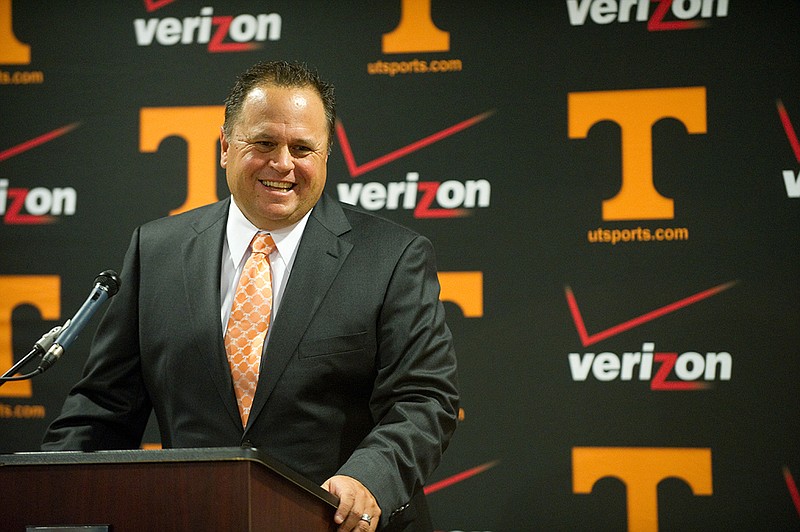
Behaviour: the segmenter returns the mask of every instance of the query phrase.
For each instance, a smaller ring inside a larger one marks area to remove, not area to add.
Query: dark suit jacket
[[[134,232],[122,270],[122,285],[99,326],[82,379],[69,394],[61,414],[48,430],[43,450],[81,450],[138,448],[151,410],[156,413],[163,447],[256,446],[319,484],[336,473],[356,477],[373,493],[382,509],[381,526],[385,526],[391,514],[396,525],[428,512],[419,496],[426,477],[435,469],[455,427],[457,412],[456,365],[451,335],[445,323],[431,244],[426,238],[385,220],[342,205],[323,194],[307,223],[262,362],[261,374],[247,428],[242,429],[224,349],[220,312],[220,267],[229,199],[179,215],[147,223]]]

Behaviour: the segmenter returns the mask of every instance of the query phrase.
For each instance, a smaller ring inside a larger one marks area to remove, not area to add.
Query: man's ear
[[[220,165],[222,168],[226,168],[227,160],[227,153],[229,146],[223,127],[220,127]]]

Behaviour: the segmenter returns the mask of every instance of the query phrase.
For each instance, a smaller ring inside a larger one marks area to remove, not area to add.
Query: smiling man
[[[325,186],[330,134],[321,97],[312,87],[266,85],[253,88],[244,98],[238,108],[232,108],[221,131],[221,165],[226,169],[227,183],[236,203],[248,219],[261,229],[270,230],[280,229],[296,223],[306,215],[317,202],[322,194]]]
[[[155,411],[164,448],[255,446],[321,485],[341,500],[334,517],[338,530],[432,530],[422,488],[446,448],[456,425],[458,393],[452,336],[446,325],[431,243],[417,233],[335,201],[323,192],[335,122],[334,89],[301,64],[282,62],[259,63],[240,76],[226,101],[225,121],[220,134],[221,158],[232,196],[214,204],[146,224],[135,230],[122,270],[122,285],[99,326],[82,378],[70,392],[61,414],[45,434],[45,451],[138,448],[151,411]]]

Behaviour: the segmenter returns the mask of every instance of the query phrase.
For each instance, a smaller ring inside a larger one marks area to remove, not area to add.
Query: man
[[[422,530],[431,528],[422,490],[426,477],[435,469],[455,427],[457,410],[456,365],[450,332],[446,326],[430,241],[414,232],[336,202],[323,193],[335,119],[333,88],[300,64],[277,62],[258,64],[240,76],[226,102],[225,122],[220,132],[221,158],[232,197],[190,212],[148,223],[135,231],[122,268],[122,285],[98,328],[82,380],[72,389],[61,413],[48,430],[43,445],[44,450],[138,448],[151,410],[155,411],[164,447],[255,446],[321,485],[341,499],[334,519],[340,530]],[[266,338],[250,374],[235,369],[230,346],[241,312],[235,308],[241,278],[252,255],[250,242],[257,233],[268,233],[276,247],[266,249],[272,308],[257,323]]]

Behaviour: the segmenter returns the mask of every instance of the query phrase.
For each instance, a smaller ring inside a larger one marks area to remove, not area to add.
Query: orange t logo
[[[674,118],[681,121],[690,134],[706,133],[706,92],[704,87],[682,88],[652,89],[574,93],[568,94],[568,134],[571,139],[586,138],[591,127],[600,121],[609,120],[618,124],[621,132],[622,168],[622,184],[618,195],[602,202],[602,220],[615,220],[674,219],[674,201],[663,196],[655,189],[653,181],[652,143],[652,126],[662,118]]]
[[[709,495],[713,494],[712,485],[711,450],[699,448],[631,448],[575,447],[572,452],[573,476],[573,492],[577,494],[590,494],[596,481],[606,477],[614,477],[619,479],[626,485],[627,497],[628,531],[633,532],[658,532],[658,514],[657,485],[661,480],[671,477],[679,478],[689,485],[695,495]]]
[[[18,41],[13,31],[12,16],[12,5],[11,0],[0,0],[0,64],[16,64],[25,65],[30,64],[31,58],[30,46]]]
[[[217,147],[219,139],[219,128],[224,120],[224,106],[200,106],[195,107],[146,108],[140,109],[140,152],[155,152],[164,138],[175,136],[183,138],[187,145],[187,195],[184,204],[175,210],[170,211],[171,216],[218,200],[217,189]]]
[[[470,318],[483,316],[483,274],[479,271],[469,271],[465,272],[439,272],[438,275],[441,287],[440,300],[453,302],[460,307],[465,317]]]
[[[4,372],[14,364],[12,333],[12,313],[17,306],[25,304],[36,306],[39,310],[44,320],[57,320],[60,316],[60,276],[37,276],[33,275],[21,276],[6,275],[0,277],[0,292],[3,296],[0,300],[0,368],[0,372]],[[11,381],[0,387],[0,397],[32,397],[32,388],[30,380],[25,381]]]
[[[399,24],[394,30],[383,35],[382,44],[382,50],[384,54],[399,53],[432,52],[444,52],[449,51],[449,32],[443,31],[436,27],[431,18],[431,0],[401,0],[401,16]]]

